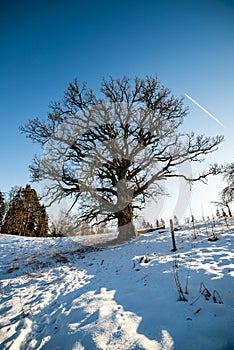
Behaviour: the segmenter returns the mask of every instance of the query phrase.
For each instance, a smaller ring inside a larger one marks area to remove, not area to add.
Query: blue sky
[[[92,88],[97,89],[102,77],[142,76],[156,74],[162,83],[171,89],[174,95],[181,96],[186,93],[196,100],[218,118],[226,126],[223,128],[185,97],[185,104],[189,106],[191,112],[183,128],[210,135],[224,134],[226,140],[218,152],[209,157],[210,162],[222,162],[233,161],[234,75],[234,2],[226,0],[188,1],[155,0],[83,1],[60,0],[54,1],[1,1],[0,10],[0,90],[1,102],[0,155],[1,159],[0,190],[7,191],[14,185],[25,185],[30,179],[28,167],[34,153],[39,152],[39,148],[20,134],[18,128],[30,118],[37,117],[45,117],[50,101],[59,100],[70,81],[75,77],[87,82]],[[202,196],[207,203],[209,194],[214,197],[220,184],[219,180],[211,179],[209,186],[199,185],[194,192],[192,206],[199,208]]]

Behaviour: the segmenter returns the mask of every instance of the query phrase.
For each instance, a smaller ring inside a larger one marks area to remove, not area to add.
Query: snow
[[[22,349],[64,349],[82,350],[103,349],[192,350],[234,350],[234,337],[233,333],[234,317],[233,279],[234,275],[234,243],[233,239],[234,225],[230,223],[229,229],[221,222],[216,224],[215,229],[219,239],[215,242],[209,242],[205,227],[201,224],[196,226],[196,240],[192,227],[183,227],[175,232],[178,251],[173,252],[169,229],[142,234],[137,238],[123,245],[98,248],[95,244],[101,240],[106,240],[108,236],[51,238],[28,238],[0,234],[0,301],[0,348],[13,350]],[[183,294],[188,301],[179,301],[179,294],[176,287],[176,279],[180,282]],[[145,263],[143,258],[147,254],[150,262]]]

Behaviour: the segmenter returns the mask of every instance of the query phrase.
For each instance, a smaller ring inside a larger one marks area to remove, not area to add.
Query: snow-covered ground
[[[208,241],[205,227],[201,224],[196,227],[197,240],[193,238],[194,234],[192,227],[185,227],[175,232],[178,251],[171,252],[172,245],[169,231],[144,233],[138,238],[121,246],[99,249],[87,245],[94,241],[94,237],[68,238],[33,239],[7,235],[0,235],[0,301],[0,349],[33,349],[90,350],[95,349],[122,350],[126,349],[195,350],[234,350],[234,344],[234,238],[234,225],[227,228],[221,223],[215,229],[220,240],[213,242]],[[188,301],[179,301],[179,293],[176,287],[176,283],[182,287],[181,295]],[[150,261],[146,263],[142,258],[147,252]]]

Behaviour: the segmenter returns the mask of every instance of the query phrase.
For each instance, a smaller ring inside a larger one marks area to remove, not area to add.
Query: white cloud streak
[[[191,97],[188,94],[184,93],[184,95],[196,105],[207,114],[220,125],[223,127],[225,127],[217,118],[202,106],[196,101]]]

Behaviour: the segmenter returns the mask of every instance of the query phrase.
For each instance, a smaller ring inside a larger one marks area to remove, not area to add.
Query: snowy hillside
[[[177,350],[234,350],[234,297],[233,292],[234,282],[234,226],[227,228],[221,222],[215,229],[219,239],[215,242],[208,241],[206,229],[201,224],[196,227],[197,240],[193,238],[194,234],[192,227],[183,228],[175,233],[178,250],[173,254],[169,230],[146,233],[131,242],[120,246],[101,249],[85,245],[85,237],[80,238],[36,239],[5,235],[0,235],[0,301],[0,348],[13,350],[22,349],[93,350],[97,349],[120,350],[130,349]],[[147,253],[149,261],[144,263],[144,257]],[[187,299],[187,301],[179,301],[179,296]]]

